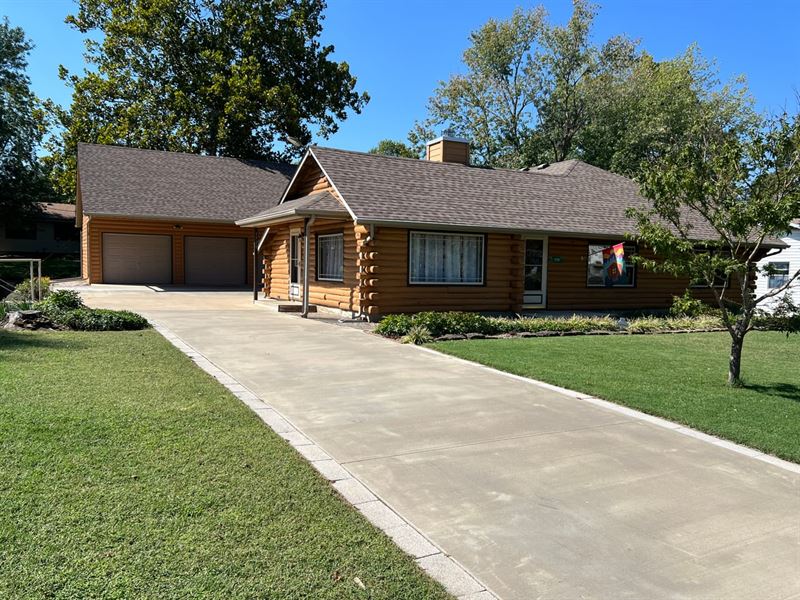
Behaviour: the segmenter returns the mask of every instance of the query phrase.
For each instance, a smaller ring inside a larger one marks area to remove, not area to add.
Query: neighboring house
[[[625,241],[626,255],[637,252],[650,257],[651,251],[625,239],[636,225],[624,215],[627,207],[646,206],[636,182],[575,160],[519,171],[468,166],[468,141],[444,136],[429,143],[427,160],[390,157],[318,147],[309,148],[278,205],[236,222],[241,226],[258,228],[264,264],[264,294],[275,299],[298,300],[372,318],[391,313],[427,310],[520,311],[532,309],[565,310],[599,310],[664,309],[689,286],[689,280],[640,270],[629,262],[627,276],[610,287],[602,268],[602,248]],[[698,223],[697,236],[714,237],[714,232]],[[710,290],[697,288],[694,295],[712,301]]]
[[[55,254],[78,254],[80,233],[75,224],[76,208],[73,204],[37,202],[38,213],[36,218],[25,224],[14,226],[5,223],[0,229],[0,254],[28,257],[38,257]]]
[[[759,266],[763,268],[770,262],[775,273],[771,275],[762,272],[758,277],[756,292],[759,296],[785,284],[789,277],[800,269],[800,218],[792,223],[790,231],[780,239],[789,246],[777,254],[766,258],[759,262]],[[789,291],[795,303],[800,305],[800,280],[795,280],[790,286]],[[766,307],[772,306],[786,294],[782,293],[766,302]]]
[[[233,222],[277,203],[295,169],[292,165],[79,143],[78,161],[77,225],[81,228],[82,277],[90,283],[183,284],[205,286],[236,286],[252,282],[252,231],[237,227]]]

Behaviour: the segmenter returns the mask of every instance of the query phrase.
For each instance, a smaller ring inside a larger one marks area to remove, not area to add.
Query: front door
[[[291,299],[298,299],[301,297],[302,267],[302,245],[300,233],[291,233],[290,237],[289,252],[290,284],[289,294]]]
[[[526,238],[524,252],[524,277],[523,308],[544,308],[546,304],[547,262],[547,238]]]

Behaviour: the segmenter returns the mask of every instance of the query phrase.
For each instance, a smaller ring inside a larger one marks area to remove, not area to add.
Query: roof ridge
[[[390,160],[407,161],[440,167],[468,168],[483,171],[519,173],[545,175],[552,177],[562,177],[570,174],[578,164],[590,166],[604,171],[604,170],[579,159],[573,158],[548,164],[548,167],[565,163],[573,163],[567,171],[562,173],[549,173],[545,170],[537,170],[533,169],[524,171],[519,169],[504,167],[498,167],[468,164],[454,162],[432,161],[426,159],[395,156],[381,154],[377,154],[369,152],[325,146],[321,146],[314,144],[313,148],[322,150]]]
[[[195,153],[183,151],[164,150],[149,148],[145,148],[134,146],[126,146],[119,144],[106,144],[86,142],[78,142],[78,147],[83,146],[89,146],[98,148],[136,151],[143,152],[178,155],[208,159],[230,160],[240,162],[251,162],[284,167],[297,167],[293,163],[251,158],[245,158],[229,156],[221,156]]]

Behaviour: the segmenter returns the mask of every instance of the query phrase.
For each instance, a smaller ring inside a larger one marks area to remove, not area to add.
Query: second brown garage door
[[[185,280],[187,285],[216,286],[237,286],[246,284],[246,238],[212,237],[204,237],[186,236],[185,241]]]

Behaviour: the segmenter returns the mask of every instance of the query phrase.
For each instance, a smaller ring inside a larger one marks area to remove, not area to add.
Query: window
[[[79,240],[79,231],[72,222],[67,223],[54,223],[54,239],[57,241],[75,241]]]
[[[484,277],[484,234],[467,234],[420,232],[411,232],[409,239],[409,284],[418,284],[482,285]]]
[[[779,288],[786,284],[789,280],[789,272],[790,266],[789,262],[770,262],[769,266],[768,287],[772,289]]]
[[[343,233],[319,235],[317,235],[317,260],[316,262],[317,280],[324,281],[343,281]]]
[[[16,225],[5,225],[5,237],[8,239],[23,240],[37,240],[37,229],[36,224],[20,224]]]
[[[603,254],[603,250],[615,244],[603,243],[591,243],[588,245],[587,268],[587,287],[634,287],[636,271],[632,258],[636,251],[636,245],[633,243],[624,243],[624,254],[625,272],[621,277],[614,281],[610,279],[604,269]]]

